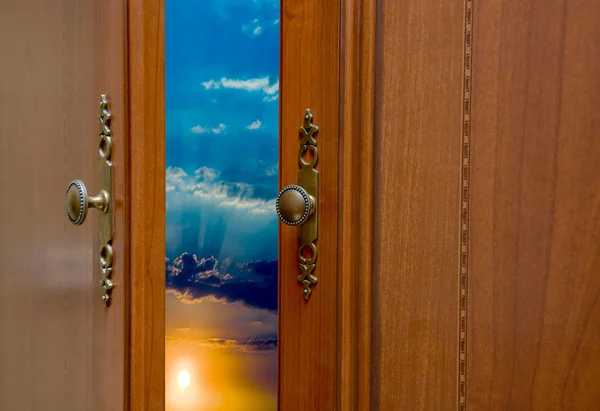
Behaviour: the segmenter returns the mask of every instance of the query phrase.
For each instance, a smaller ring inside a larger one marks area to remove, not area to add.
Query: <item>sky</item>
[[[166,33],[166,182],[167,198],[166,285],[166,375],[167,411],[276,411],[277,388],[277,220],[274,206],[278,183],[279,25],[279,0],[167,0],[165,17]]]

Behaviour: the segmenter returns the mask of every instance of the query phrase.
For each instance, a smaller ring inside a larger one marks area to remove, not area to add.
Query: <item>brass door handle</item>
[[[90,207],[98,209],[105,214],[108,210],[110,202],[110,196],[105,190],[101,190],[97,196],[88,197],[87,190],[85,184],[80,180],[72,180],[68,185],[65,196],[65,203],[67,216],[72,224],[76,225],[80,225],[84,223],[87,216],[87,212]]]
[[[317,278],[313,273],[316,267],[317,253],[316,241],[318,236],[318,186],[319,176],[316,166],[318,160],[317,135],[319,128],[312,123],[313,117],[311,110],[307,109],[304,115],[304,125],[298,129],[301,137],[298,155],[299,167],[297,185],[288,185],[281,190],[276,201],[276,209],[280,220],[285,224],[292,226],[298,226],[298,256],[301,273],[296,279],[303,285],[303,296],[307,301],[312,293],[311,286],[317,283]]]
[[[281,190],[276,201],[276,210],[279,218],[284,224],[292,226],[297,226],[305,223],[310,216],[314,213],[315,207],[315,200],[305,189],[297,185],[288,185]]]
[[[100,127],[98,150],[100,157],[98,173],[100,189],[99,194],[95,196],[89,196],[85,184],[80,180],[73,180],[68,184],[65,194],[65,206],[68,219],[73,225],[80,225],[85,222],[89,208],[95,208],[101,211],[99,222],[100,249],[99,258],[102,279],[100,283],[102,301],[108,306],[112,289],[114,285],[112,281],[113,257],[112,239],[113,233],[113,166],[111,157],[113,150],[112,133],[110,128],[111,114],[107,97],[103,94],[100,99],[100,113],[99,117]]]

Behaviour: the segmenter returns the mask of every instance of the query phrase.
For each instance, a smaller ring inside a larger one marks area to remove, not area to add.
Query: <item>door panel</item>
[[[62,409],[66,384],[65,378],[56,379],[54,372],[75,366],[68,360],[66,348],[67,319],[78,322],[71,310],[65,310],[65,301],[75,293],[66,291],[64,284],[71,282],[74,290],[91,282],[91,271],[74,278],[75,266],[68,271],[66,224],[63,201],[66,167],[64,161],[66,144],[63,117],[65,94],[62,83],[64,50],[61,6],[42,6],[41,2],[14,2],[2,6],[0,30],[2,39],[12,38],[11,44],[5,41],[1,49],[2,75],[0,108],[2,187],[2,242],[0,247],[2,270],[0,291],[1,319],[1,408],[9,410]],[[78,380],[77,389],[91,393],[91,373]],[[91,353],[84,348],[78,359],[83,365],[92,363]],[[79,232],[82,242],[92,248],[92,236]],[[57,158],[58,167],[46,168],[46,158]],[[91,307],[81,303],[80,308],[91,316]],[[91,262],[91,254],[80,257],[84,261]],[[81,405],[80,399],[74,399],[74,404]],[[79,328],[78,332],[85,333],[85,328]],[[39,207],[43,200],[47,207]],[[57,125],[49,130],[50,123]],[[36,49],[27,46],[34,43]]]
[[[130,350],[140,351],[131,347],[129,337],[131,324],[128,318],[130,314],[128,299],[134,300],[127,292],[127,287],[131,287],[128,256],[130,252],[129,232],[131,227],[128,223],[129,191],[128,181],[130,165],[128,115],[125,63],[126,54],[125,49],[126,29],[125,25],[126,7],[125,2],[104,2],[92,1],[92,24],[94,57],[92,74],[88,74],[86,81],[94,80],[93,106],[95,114],[93,140],[96,144],[92,152],[93,158],[87,166],[92,168],[95,176],[97,172],[97,148],[99,97],[102,93],[108,96],[111,115],[111,127],[113,138],[113,150],[111,158],[113,165],[113,220],[114,228],[112,245],[113,249],[113,287],[109,308],[97,303],[98,285],[102,276],[98,269],[100,244],[96,228],[94,228],[93,268],[94,296],[92,302],[94,309],[94,349],[93,353],[94,393],[94,409],[125,410],[129,405],[129,390],[131,382],[128,372],[131,368],[127,362]],[[73,7],[69,3],[64,6],[66,10]]]
[[[4,39],[0,51],[0,162],[2,169],[0,211],[2,231],[0,249],[0,333],[0,409],[5,410],[78,410],[123,409],[125,398],[125,340],[122,229],[115,235],[115,287],[112,307],[107,310],[101,300],[97,216],[90,212],[85,225],[73,227],[65,218],[64,195],[68,182],[75,177],[83,180],[91,191],[97,190],[98,122],[100,93],[108,93],[114,115],[113,130],[116,142],[115,170],[123,170],[123,100],[123,51],[120,46],[123,10],[118,6],[101,7],[90,1],[67,1],[50,4],[31,0],[0,2],[0,38]],[[116,202],[118,221],[123,219],[122,193]],[[116,176],[117,188],[123,192],[123,171]],[[112,39],[105,38],[107,26],[113,30]]]
[[[597,381],[600,376],[600,167],[600,141],[598,137],[600,98],[600,46],[589,38],[597,38],[600,18],[600,1],[570,1],[546,3],[505,1],[480,7],[475,14],[471,197],[470,297],[468,390],[470,407],[474,409],[583,410],[597,409],[600,399]]]
[[[596,35],[600,6],[596,1],[548,3],[502,1],[482,4],[468,0],[453,4],[379,2],[375,151],[374,205],[373,408],[379,410],[407,408],[417,410],[597,410],[600,396],[596,383],[600,370],[599,258],[599,180],[597,124],[599,74],[596,46],[587,40]]]
[[[286,0],[282,3],[281,22],[281,91],[279,181],[281,187],[291,184],[298,184],[300,137],[299,128],[303,125],[305,109],[311,109],[314,116],[313,123],[319,127],[317,138],[319,183],[318,239],[316,243],[318,254],[314,274],[318,279],[308,300],[303,297],[301,284],[297,278],[301,273],[298,258],[298,228],[281,225],[279,235],[279,318],[279,410],[336,410],[338,375],[337,369],[338,319],[337,307],[338,289],[338,252],[339,118],[339,37],[341,4],[337,1],[305,0]]]
[[[57,123],[51,135],[64,140],[52,142],[54,146],[62,152],[56,156],[57,164],[64,163],[63,175],[48,185],[52,190],[52,202],[57,208],[50,214],[38,205],[35,210],[62,225],[62,230],[49,233],[49,240],[54,241],[61,239],[63,267],[45,267],[44,271],[50,274],[55,270],[62,271],[65,277],[56,291],[56,303],[66,306],[65,335],[61,335],[64,345],[64,361],[68,364],[62,394],[67,406],[59,402],[53,409],[72,409],[93,410],[94,383],[100,382],[94,372],[94,315],[102,315],[103,307],[98,302],[99,270],[94,269],[99,265],[96,251],[100,248],[97,240],[98,218],[90,211],[88,220],[83,226],[74,226],[65,219],[64,205],[60,203],[66,186],[72,178],[78,178],[85,182],[90,190],[96,191],[98,178],[94,160],[97,147],[98,122],[96,118],[98,114],[94,82],[90,80],[89,73],[93,73],[94,51],[90,46],[93,42],[93,4],[85,1],[70,4],[62,10],[64,27],[61,40],[57,45],[63,49],[46,57],[50,60],[54,59],[63,67],[60,77],[49,77],[43,80],[58,83],[63,95],[55,101],[61,112],[54,118]],[[60,331],[61,317],[57,316],[46,323]],[[51,165],[47,159],[40,159],[39,163],[44,169]],[[33,145],[41,140],[39,133],[31,136]],[[54,376],[60,369],[50,368],[49,373]],[[64,286],[65,300],[60,299],[60,291]],[[51,101],[51,97],[40,106],[47,106]],[[38,112],[44,112],[48,108],[40,108]],[[40,252],[46,246],[39,244]],[[18,114],[26,119],[24,112]],[[48,133],[48,126],[42,132]]]
[[[163,0],[128,0],[127,5],[127,47],[128,93],[127,98],[129,141],[126,157],[129,163],[128,195],[123,199],[129,207],[125,226],[129,228],[127,238],[129,258],[127,262],[130,291],[128,298],[128,323],[129,401],[130,411],[165,411],[165,335],[165,165],[165,151],[164,4]]]
[[[460,2],[438,2],[434,1],[402,2],[390,0],[379,2],[379,31],[376,72],[375,136],[373,277],[373,347],[374,409],[447,410],[455,408],[457,403],[458,285],[460,215],[458,208],[460,201],[461,124],[464,29],[462,18],[465,6]]]

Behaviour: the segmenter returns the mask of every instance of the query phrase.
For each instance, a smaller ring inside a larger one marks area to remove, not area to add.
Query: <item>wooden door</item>
[[[373,406],[377,409],[542,410],[591,410],[600,408],[600,392],[595,381],[600,373],[600,281],[598,192],[600,142],[597,129],[599,72],[596,43],[587,40],[595,35],[600,18],[598,1],[540,3],[504,1],[489,4],[470,0],[465,2],[407,4],[389,1],[380,2],[381,18],[378,22],[380,59],[376,67],[378,116],[375,128],[375,175],[373,298]]]
[[[42,410],[128,410],[127,384],[125,300],[125,188],[126,148],[124,69],[124,7],[120,2],[68,1],[0,0],[0,228],[0,409],[7,411]],[[65,190],[70,180],[78,178],[86,184],[91,196],[98,190],[98,159],[100,94],[108,95],[112,120],[114,179],[114,287],[109,308],[101,301],[98,226],[98,216],[93,209],[82,226],[72,226],[65,216]]]
[[[596,130],[599,84],[595,42],[600,8],[595,0],[545,2],[501,0],[491,3],[463,0],[453,2],[373,0],[282,0],[281,5],[281,55],[279,95],[270,76],[258,78],[190,77],[206,90],[261,91],[257,96],[271,102],[279,98],[279,186],[298,183],[300,136],[307,108],[312,111],[318,150],[318,252],[310,298],[305,298],[298,255],[299,246],[296,227],[279,226],[279,269],[277,405],[281,411],[496,410],[599,410],[597,379],[600,370],[598,300],[598,157],[600,146]],[[133,298],[131,309],[131,365],[144,385],[135,404],[159,408],[164,398],[160,390],[163,331],[164,241],[165,145],[160,133],[161,122],[143,121],[161,117],[160,71],[160,3],[153,9],[134,1],[129,23],[145,22],[130,31],[129,49],[140,58],[129,62],[132,91],[131,165],[131,222],[139,221],[141,229],[131,232]],[[188,304],[207,296],[220,301],[248,303],[246,299],[213,290],[233,279],[209,266],[218,279],[192,271],[170,291]],[[205,175],[181,168],[175,171],[180,184],[168,189],[194,195],[188,183],[198,184]],[[184,123],[187,134],[219,135],[227,126],[210,117],[214,123]],[[184,340],[197,346],[240,345],[240,341],[203,337]],[[263,33],[257,19],[240,29],[248,35]],[[230,19],[228,11],[203,3],[217,19]],[[257,407],[256,397],[239,395],[234,403]],[[181,259],[170,273],[167,260],[167,281],[172,281],[186,263]],[[209,14],[198,13],[198,20],[187,20],[188,30]],[[190,328],[167,325],[168,332],[187,332]],[[178,152],[200,153],[185,145]],[[147,117],[136,118],[135,104]],[[258,129],[262,124],[252,122],[245,129]],[[188,260],[197,267],[201,262],[190,255]],[[179,388],[190,386],[185,377]]]
[[[319,130],[319,226],[317,280],[308,302],[299,297],[296,229],[285,227],[280,231],[280,409],[285,410],[600,410],[600,304],[600,187],[600,139],[598,135],[600,72],[597,43],[600,5],[596,0],[544,2],[502,0],[494,2],[462,1],[289,1],[282,2],[281,146],[280,185],[296,183],[299,118],[310,107]]]

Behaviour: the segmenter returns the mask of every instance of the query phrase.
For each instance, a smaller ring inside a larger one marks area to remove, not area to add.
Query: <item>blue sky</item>
[[[273,205],[277,190],[279,31],[279,2],[270,0],[218,0],[212,1],[168,0],[166,4],[166,27],[167,191],[167,256],[173,260],[183,252],[196,253],[200,257],[232,258],[238,261],[276,258],[277,242],[277,226]]]
[[[277,240],[278,228],[275,206],[278,183],[279,27],[279,0],[167,0],[166,5],[166,169],[167,209],[166,274],[167,410],[196,409],[206,411],[229,409],[237,411],[264,411],[277,409]],[[183,390],[176,384],[177,376],[184,369],[193,379],[189,390]]]

